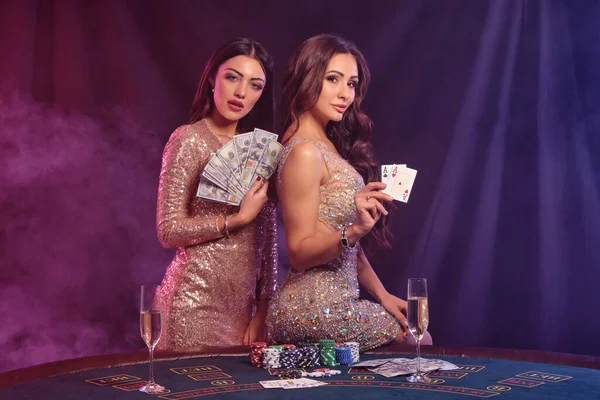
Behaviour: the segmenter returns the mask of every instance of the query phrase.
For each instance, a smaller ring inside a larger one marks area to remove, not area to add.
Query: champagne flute
[[[417,369],[416,373],[407,377],[407,381],[412,382],[429,382],[432,380],[422,372],[420,368],[420,342],[428,328],[429,319],[428,306],[427,283],[426,279],[422,278],[412,278],[408,280],[408,304],[407,317],[409,330],[415,339],[417,344]]]
[[[162,326],[161,321],[161,313],[160,298],[158,292],[160,286],[152,285],[141,285],[140,315],[140,327],[141,335],[149,350],[150,360],[150,378],[146,385],[140,388],[139,390],[146,393],[158,393],[163,391],[164,387],[155,383],[153,371],[153,351],[160,338]]]

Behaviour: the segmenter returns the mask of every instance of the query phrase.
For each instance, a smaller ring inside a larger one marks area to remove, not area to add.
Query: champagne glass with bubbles
[[[161,311],[160,298],[158,292],[160,286],[152,285],[143,285],[141,288],[140,311],[140,329],[141,335],[149,350],[150,360],[150,378],[146,385],[140,388],[139,390],[146,393],[158,393],[163,391],[164,387],[155,383],[153,371],[153,351],[160,338],[162,326],[161,321]]]
[[[428,305],[427,282],[425,278],[412,278],[408,280],[408,304],[407,317],[409,330],[415,339],[417,344],[417,369],[416,373],[407,377],[407,381],[412,382],[429,382],[432,380],[422,372],[420,368],[420,342],[428,328],[429,318]]]

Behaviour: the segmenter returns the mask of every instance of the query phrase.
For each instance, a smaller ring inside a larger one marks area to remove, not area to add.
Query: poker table
[[[0,400],[37,399],[61,400],[132,399],[146,399],[153,396],[162,399],[305,399],[311,396],[316,399],[342,400],[353,399],[451,399],[494,398],[499,400],[520,399],[600,399],[600,357],[521,350],[470,348],[455,348],[432,346],[422,348],[422,357],[446,360],[458,366],[458,370],[430,372],[431,384],[416,384],[407,382],[404,377],[387,378],[360,367],[345,366],[331,367],[342,371],[339,375],[315,379],[329,384],[321,387],[296,389],[264,389],[258,381],[280,379],[272,371],[251,366],[248,347],[224,348],[208,348],[195,352],[157,352],[155,359],[155,380],[168,390],[162,394],[150,395],[138,391],[148,377],[149,369],[147,352],[88,357],[50,363],[7,372],[0,374]],[[376,358],[414,357],[414,348],[396,345],[383,347],[361,355],[361,361]]]

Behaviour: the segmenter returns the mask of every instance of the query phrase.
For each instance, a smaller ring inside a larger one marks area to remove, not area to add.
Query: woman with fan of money
[[[313,343],[323,339],[333,339],[337,342],[358,342],[362,351],[394,341],[401,343],[407,340],[406,302],[386,291],[367,259],[363,247],[378,244],[390,247],[381,215],[388,215],[382,203],[393,199],[380,191],[386,186],[378,181],[377,166],[374,161],[370,142],[371,120],[360,108],[369,80],[369,72],[363,56],[352,43],[334,35],[318,35],[303,42],[291,57],[284,79],[282,106],[285,133],[282,142],[285,146],[277,173],[277,191],[282,211],[288,253],[292,267],[272,298],[267,319],[269,335],[276,343]],[[376,299],[377,303],[359,299],[359,283]],[[431,343],[431,337],[427,336],[422,343]]]
[[[223,45],[210,57],[202,75],[190,113],[190,121],[173,132],[164,150],[159,186],[157,212],[157,229],[160,242],[166,248],[177,248],[176,256],[170,264],[162,281],[160,295],[163,306],[163,333],[158,347],[164,349],[188,349],[208,345],[222,346],[246,344],[266,338],[265,317],[268,301],[275,287],[277,260],[275,206],[267,194],[268,182],[257,173],[243,190],[228,192],[214,183],[205,181],[207,164],[224,147],[230,146],[237,135],[255,128],[273,129],[273,115],[272,60],[262,45],[246,38],[238,38]],[[222,158],[212,173],[220,175],[215,180],[226,188],[239,183]]]

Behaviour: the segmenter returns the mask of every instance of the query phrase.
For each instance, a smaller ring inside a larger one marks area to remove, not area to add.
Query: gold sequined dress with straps
[[[231,233],[229,238],[224,237],[217,228],[216,221],[218,216],[233,215],[240,207],[209,201],[196,197],[200,174],[210,159],[222,145],[218,138],[210,130],[205,121],[200,121],[194,124],[180,127],[171,136],[164,151],[159,184],[157,211],[157,228],[159,240],[164,247],[177,248],[175,256],[167,269],[161,285],[160,297],[163,309],[162,315],[163,331],[157,348],[173,350],[192,349],[207,345],[220,346],[241,345],[245,331],[255,311],[257,299],[269,299],[275,289],[277,266],[277,241],[275,203],[269,201],[251,223]]]
[[[365,300],[359,299],[359,285],[357,276],[358,246],[345,250],[336,258],[322,265],[303,271],[290,270],[276,291],[270,303],[267,324],[271,341],[278,343],[315,343],[322,339],[332,339],[338,342],[359,341],[361,352],[390,342],[399,334],[400,326],[396,319],[379,304]],[[305,141],[309,141],[315,144],[321,152],[329,173],[329,181],[320,187],[320,202],[318,212],[318,219],[333,231],[337,231],[356,221],[356,210],[353,196],[365,186],[361,176],[348,162],[319,142],[303,138],[291,139],[286,145],[277,172],[277,186],[282,187],[289,183],[281,180],[281,172],[288,156],[296,144]]]

